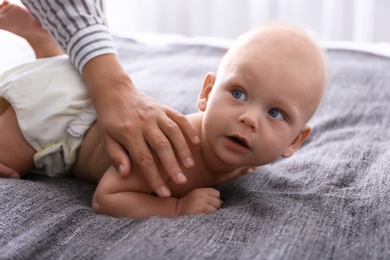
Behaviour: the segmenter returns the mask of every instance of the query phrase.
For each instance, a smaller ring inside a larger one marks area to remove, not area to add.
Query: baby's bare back
[[[84,137],[83,141],[80,147],[78,148],[76,156],[76,161],[71,171],[73,176],[77,178],[96,183],[98,183],[101,178],[106,171],[111,165],[109,158],[106,153],[103,147],[102,141],[98,131],[98,127],[96,121],[86,133]]]

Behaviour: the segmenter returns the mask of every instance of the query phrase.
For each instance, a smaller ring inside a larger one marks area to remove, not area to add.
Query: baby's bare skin
[[[11,170],[21,175],[24,175],[28,173],[33,169],[34,165],[33,158],[35,151],[31,146],[25,139],[19,127],[14,109],[10,105],[3,112],[0,116],[0,126],[2,130],[0,137],[0,147],[5,147],[8,149],[0,149],[0,166],[1,166],[8,170],[6,171],[11,173]]]
[[[98,130],[96,121],[87,132],[80,147],[77,152],[76,162],[71,171],[73,176],[80,179],[86,180],[97,184],[103,175],[111,165],[110,161],[104,150]],[[157,164],[165,181],[172,192],[173,197],[180,197],[192,190],[198,187],[205,186],[205,183],[210,183],[210,186],[220,182],[222,183],[235,178],[239,175],[245,174],[252,167],[244,167],[234,171],[229,174],[225,171],[221,171],[221,175],[215,173],[211,175],[204,162],[205,161],[201,153],[200,147],[192,145],[188,141],[188,143],[197,165],[196,169],[186,169],[184,172],[188,180],[186,184],[182,185],[177,185],[172,181],[170,181],[167,172],[163,170],[163,168],[155,153],[153,154]],[[199,114],[186,115],[189,120],[194,126],[196,130],[200,131],[201,118]],[[138,168],[132,166],[131,175],[136,175],[143,179],[143,177]],[[152,193],[153,191],[145,180],[145,185],[149,187],[149,192]]]
[[[23,38],[30,44],[33,49],[35,53],[36,58],[43,58],[55,56],[63,54],[62,50],[59,47],[51,38],[47,31],[43,29],[41,25],[28,11],[21,7],[17,5],[11,4],[5,1],[0,6],[0,28],[15,34]]]
[[[77,151],[76,157],[76,161],[71,171],[74,177],[93,182],[97,184],[105,172],[111,165],[110,161],[104,149],[99,135],[98,128],[95,122],[87,132],[84,137],[83,141],[80,147]]]
[[[0,150],[0,176],[14,178],[18,178],[30,172],[34,166],[32,157],[36,152],[25,140],[17,123],[15,112],[6,99],[0,96],[0,126],[3,130],[0,136],[0,147],[8,147]],[[49,34],[43,29],[38,21],[22,7],[4,1],[0,6],[0,29],[8,31],[25,39],[33,48],[36,58],[43,58],[64,54],[61,50],[52,40]],[[18,161],[13,159],[19,157]]]
[[[43,58],[61,55],[64,53],[55,45],[50,36],[35,19],[35,18],[22,7],[4,2],[0,7],[0,28],[13,33],[27,40],[36,54],[36,58]],[[82,143],[77,151],[75,164],[71,170],[72,175],[78,178],[95,183],[98,183],[102,176],[111,165],[110,161],[104,149],[96,121],[86,133]],[[16,144],[12,147],[20,147],[23,149],[15,151],[14,158],[18,153],[24,158],[31,158],[20,165],[16,162],[9,162],[8,158],[3,160],[0,153],[0,162],[23,175],[29,172],[34,166],[32,158],[35,153],[34,149],[25,140],[17,123],[16,116],[14,110],[4,98],[2,98],[4,106],[2,110],[3,114],[1,117],[0,125],[7,133],[11,131],[14,135],[8,138],[4,135],[0,137],[3,141],[0,147],[7,147],[12,144],[8,143],[12,140]],[[196,178],[191,178],[196,172],[188,170],[184,174],[192,180],[186,182],[194,184],[195,186],[183,185],[173,185],[174,181],[170,181],[168,186],[176,186],[177,193],[182,193],[196,186],[201,178],[197,173]],[[198,149],[189,142],[188,143],[192,152],[198,155],[193,159],[199,163],[198,172],[204,164]],[[169,177],[155,153],[154,159],[167,182]],[[130,174],[139,174],[139,170],[134,163]],[[192,121],[193,125],[197,120],[193,116]],[[229,174],[225,174],[226,178],[230,179]],[[180,167],[186,168],[181,163]],[[207,173],[206,169],[201,171]]]
[[[97,212],[120,217],[145,218],[156,215],[165,216],[173,216],[193,214],[206,214],[214,212],[222,206],[219,191],[209,187],[231,180],[251,171],[256,166],[268,164],[281,156],[286,158],[292,156],[310,134],[311,129],[306,123],[314,112],[324,93],[326,78],[325,64],[321,50],[303,31],[290,26],[274,24],[252,30],[239,38],[225,56],[218,70],[218,74],[207,73],[198,98],[199,112],[185,116],[201,139],[200,146],[194,146],[187,139],[187,144],[193,156],[196,167],[183,171],[188,181],[180,186],[171,180],[156,153],[151,149],[152,155],[160,174],[172,192],[172,197],[163,199],[152,195],[153,190],[135,163],[131,162],[132,167],[129,178],[121,178],[117,169],[112,166],[103,146],[98,128],[98,122],[94,123],[86,133],[76,155],[76,162],[72,169],[74,177],[98,183],[94,196],[92,206]],[[10,106],[3,115],[1,127],[11,136],[25,145],[23,153],[26,157],[33,154],[18,128],[15,114]],[[11,145],[8,140],[3,139],[5,148]],[[46,56],[45,49],[34,51]],[[20,155],[13,151],[13,156],[19,160]],[[32,24],[32,29],[39,30],[43,30]],[[5,155],[0,153],[0,162],[2,162]],[[31,37],[19,32],[20,37]],[[12,27],[13,32],[18,31],[17,27]],[[15,10],[8,7],[7,13]],[[44,48],[40,45],[36,46],[32,48]],[[179,167],[185,168],[181,163]]]

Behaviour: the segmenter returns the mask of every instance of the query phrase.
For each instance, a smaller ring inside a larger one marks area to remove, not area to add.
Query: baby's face
[[[208,142],[222,161],[238,166],[255,166],[267,164],[282,156],[288,157],[297,149],[307,136],[303,136],[303,140],[298,140],[298,147],[290,147],[297,139],[302,131],[310,131],[305,125],[317,106],[322,96],[321,86],[314,85],[324,83],[317,79],[319,74],[323,73],[317,59],[307,50],[307,46],[303,46],[298,42],[294,44],[288,43],[277,44],[281,39],[269,39],[273,36],[269,34],[267,40],[245,43],[233,50],[225,59],[220,68],[214,85],[205,96],[207,100],[203,124],[203,131]]]

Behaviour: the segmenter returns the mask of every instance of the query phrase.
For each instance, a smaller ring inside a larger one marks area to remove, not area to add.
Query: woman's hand
[[[124,71],[115,55],[108,54],[99,56],[89,61],[83,68],[83,75],[92,97],[95,106],[104,145],[114,167],[125,177],[129,174],[131,166],[128,153],[143,174],[155,192],[161,197],[170,197],[170,192],[158,170],[148,145],[155,151],[161,161],[163,166],[171,178],[178,184],[182,184],[187,181],[177,161],[173,150],[174,148],[185,167],[189,168],[195,165],[184,135],[195,145],[199,143],[199,138],[194,129],[185,116],[163,104],[141,93],[134,87],[130,78]]]

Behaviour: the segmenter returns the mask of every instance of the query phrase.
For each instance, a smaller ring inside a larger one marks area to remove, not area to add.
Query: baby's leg
[[[10,105],[8,101],[2,97],[0,95],[0,116],[5,112]]]
[[[22,175],[26,174],[32,170],[34,166],[33,158],[35,151],[31,146],[25,139],[19,127],[14,109],[9,105],[0,115],[0,177],[11,177],[6,175],[9,171],[11,169],[17,172]]]
[[[46,30],[43,29],[41,25],[27,10],[20,6],[4,1],[0,6],[0,29],[6,30],[19,36],[25,39],[30,45],[33,48],[36,58],[43,58],[61,55],[63,54],[62,50],[59,47],[53,40]]]

